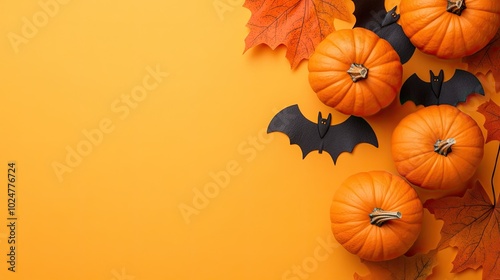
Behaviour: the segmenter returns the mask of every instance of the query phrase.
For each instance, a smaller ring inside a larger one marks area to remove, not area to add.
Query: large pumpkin
[[[351,176],[345,180],[335,193],[331,206],[330,214],[332,231],[337,241],[347,250],[363,259],[373,261],[380,261],[392,259],[402,255],[407,252],[414,243],[419,235],[421,227],[423,211],[422,204],[415,191],[404,179],[385,171],[372,171],[359,173]]]
[[[400,23],[405,33],[413,44],[419,49],[424,52],[442,58],[459,58],[473,54],[487,45],[497,32],[500,26],[500,0],[401,0],[400,5]]]
[[[373,115],[389,105],[395,98],[402,84],[402,65],[398,55],[389,43],[371,31],[363,28],[337,30],[331,33],[317,46],[308,63],[310,85],[321,101],[327,105],[347,115],[366,116]]]
[[[451,105],[434,105],[417,110],[402,119],[393,131],[392,140],[392,156],[398,172],[413,184],[428,189],[447,189],[462,186],[473,176],[483,156],[484,138],[481,130],[473,118]]]

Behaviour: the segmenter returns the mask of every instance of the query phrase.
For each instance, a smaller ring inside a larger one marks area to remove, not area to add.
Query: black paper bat
[[[298,108],[298,105],[292,105],[282,110],[273,117],[267,129],[267,133],[276,132],[281,132],[287,135],[290,139],[290,144],[296,144],[301,148],[304,159],[311,151],[318,150],[320,154],[324,151],[328,152],[335,164],[338,157],[342,152],[347,152],[351,153],[356,145],[362,142],[371,144],[376,147],[378,147],[377,137],[368,122],[361,117],[351,116],[342,123],[335,125],[331,125],[331,113],[325,120],[322,116],[321,112],[318,113],[318,123],[315,123],[305,118]]]
[[[433,105],[446,104],[455,106],[460,102],[465,102],[468,96],[474,93],[484,95],[484,90],[479,80],[472,73],[458,69],[455,72],[452,78],[445,82],[443,69],[436,75],[430,70],[430,81],[428,82],[422,81],[415,73],[404,82],[400,92],[400,102],[402,104],[408,101],[413,101],[417,106],[422,105],[426,106]]]
[[[412,56],[415,50],[415,47],[403,31],[402,27],[396,23],[399,19],[400,15],[396,13],[397,5],[389,11],[385,10],[384,0],[353,0],[355,6],[355,10],[353,13],[356,18],[356,22],[354,27],[362,27],[370,30],[376,33],[380,37],[388,41],[393,47],[400,57],[401,63],[406,63]]]

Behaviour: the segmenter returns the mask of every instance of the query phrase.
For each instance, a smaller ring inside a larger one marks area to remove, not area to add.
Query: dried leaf
[[[403,256],[388,261],[376,262],[363,261],[368,267],[371,273],[365,276],[361,276],[356,273],[354,275],[354,280],[376,280],[380,279],[397,280],[405,280],[409,279],[418,280],[425,280],[432,272],[433,267],[437,264],[436,257],[437,250],[433,250],[426,254],[418,254],[411,257]]]
[[[452,273],[457,273],[469,268],[476,269],[483,266],[483,279],[500,279],[500,209],[498,205],[494,206],[481,184],[478,181],[474,186],[466,191],[463,197],[447,197],[439,199],[426,201],[424,207],[434,214],[436,218],[445,221],[441,232],[441,239],[438,245],[439,250],[449,247],[455,247],[459,249],[453,263],[453,268]]]
[[[316,46],[329,34],[335,30],[333,22],[335,18],[347,21],[350,15],[347,5],[348,0],[246,0],[244,6],[249,9],[253,14],[246,25],[251,29],[245,40],[245,51],[260,44],[265,44],[274,49],[283,43],[287,48],[286,56],[290,63],[292,68],[296,68],[302,60],[307,59],[313,53]]]
[[[486,143],[493,140],[500,140],[500,107],[494,102],[491,100],[482,104],[478,107],[478,111],[485,116],[485,121],[484,126],[488,132],[486,140]]]
[[[487,74],[490,70],[495,78],[496,84],[496,92],[500,91],[500,28],[495,36],[488,45],[478,52],[474,54],[463,59],[464,62],[468,63],[469,67],[469,71],[476,74],[479,73]]]

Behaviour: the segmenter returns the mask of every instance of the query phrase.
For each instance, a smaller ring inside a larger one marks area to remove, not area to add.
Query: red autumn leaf
[[[335,18],[347,21],[350,15],[346,4],[347,0],[246,0],[244,6],[250,10],[252,14],[247,24],[250,29],[250,31],[245,40],[245,51],[260,44],[265,44],[274,49],[283,43],[287,48],[286,56],[290,63],[292,68],[296,68],[302,60],[308,59],[318,44],[329,34],[335,30],[333,22]]]
[[[495,36],[488,45],[478,52],[470,56],[464,58],[464,62],[468,63],[469,67],[469,71],[476,74],[482,72],[480,73],[486,74],[490,71],[492,71],[494,78],[496,82],[496,92],[500,91],[500,28]]]
[[[445,221],[441,232],[441,239],[438,245],[439,250],[449,247],[455,247],[459,249],[453,263],[453,273],[461,272],[468,268],[477,269],[483,266],[483,279],[500,279],[500,208],[498,205],[494,206],[480,182],[476,182],[474,186],[466,191],[463,197],[449,197],[433,200],[429,200],[424,203],[424,207],[434,214],[436,218]]]
[[[437,250],[433,250],[426,254],[418,254],[411,257],[402,256],[392,260],[379,262],[361,261],[367,265],[371,273],[365,276],[361,276],[356,273],[354,275],[354,280],[376,280],[380,279],[395,280],[407,280],[405,279],[423,280],[427,278],[432,272],[433,267],[437,264],[436,257]]]
[[[493,140],[500,140],[500,108],[495,102],[491,101],[486,102],[482,104],[478,107],[478,111],[485,116],[485,121],[484,126],[488,132],[486,143]]]

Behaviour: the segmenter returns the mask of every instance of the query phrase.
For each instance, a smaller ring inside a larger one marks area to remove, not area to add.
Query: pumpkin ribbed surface
[[[337,30],[326,37],[316,48],[309,60],[308,68],[309,72],[309,83],[320,100],[327,105],[336,109],[340,112],[348,115],[365,116],[373,115],[389,105],[395,98],[402,84],[402,66],[398,54],[386,40],[380,38],[373,32],[363,28]],[[351,69],[362,72],[356,81],[352,80],[354,75],[347,72]],[[363,71],[361,67],[366,68],[365,73]]]
[[[409,250],[416,240],[420,232],[423,212],[422,204],[413,188],[402,178],[385,171],[372,171],[359,173],[351,176],[344,181],[335,193],[331,206],[330,214],[332,231],[337,241],[348,251],[366,260],[375,261],[389,260],[400,256]],[[388,220],[380,226],[371,223],[369,216],[376,208],[389,212],[399,212],[400,218]]]
[[[470,55],[478,51],[487,45],[497,32],[500,26],[500,1],[496,0],[474,0],[454,1],[440,0],[442,1],[430,0],[402,0],[400,3],[400,23],[405,33],[417,48],[426,53],[434,55],[441,58],[450,59],[459,58]]]
[[[428,189],[448,189],[462,186],[472,177],[483,157],[484,139],[482,132],[475,120],[455,107],[448,105],[434,105],[417,110],[402,119],[393,131],[392,140],[392,156],[398,172],[413,184]],[[442,145],[441,149],[435,145]],[[444,142],[449,141],[449,146]]]

